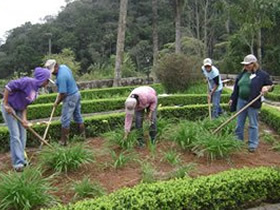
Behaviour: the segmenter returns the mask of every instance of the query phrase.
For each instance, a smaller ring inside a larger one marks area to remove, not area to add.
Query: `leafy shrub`
[[[200,66],[200,62],[196,59],[191,58],[180,54],[168,54],[163,57],[163,58],[159,60],[158,66],[156,66],[156,72],[157,76],[168,93],[172,93],[185,90],[201,77]]]
[[[0,174],[0,209],[6,210],[13,209],[19,209],[26,210],[33,209],[44,206],[49,206],[56,203],[55,197],[50,194],[51,191],[54,191],[54,189],[51,185],[51,177],[43,178],[40,168],[26,168],[22,173],[12,172],[8,172],[7,174],[3,173]]]
[[[80,144],[68,145],[67,147],[56,145],[54,145],[55,151],[54,150],[54,149],[48,147],[44,147],[40,154],[39,159],[42,165],[54,170],[58,172],[67,172],[78,168],[82,165],[93,161],[93,154],[91,150],[87,148],[84,144],[78,143]]]
[[[95,198],[100,196],[105,195],[105,191],[103,187],[98,183],[96,182],[92,183],[90,179],[88,177],[84,177],[81,181],[78,181],[73,184],[73,187],[75,192],[74,199],[89,198]]]

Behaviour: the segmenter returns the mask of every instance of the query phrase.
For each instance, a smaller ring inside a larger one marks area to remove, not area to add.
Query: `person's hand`
[[[12,114],[14,111],[12,107],[8,105],[4,105],[5,110],[8,114]]]
[[[130,133],[126,132],[125,132],[124,136],[124,140],[126,140],[128,138],[128,134]]]
[[[22,123],[23,127],[27,129],[30,125],[33,125],[31,124],[26,120],[22,120]]]
[[[270,87],[266,86],[263,86],[261,91],[262,95],[263,95],[269,91]]]
[[[231,100],[229,100],[228,105],[231,106],[233,101]]]

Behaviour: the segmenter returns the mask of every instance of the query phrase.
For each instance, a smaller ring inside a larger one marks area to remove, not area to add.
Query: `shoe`
[[[257,150],[254,148],[250,148],[247,150],[251,153],[253,153]]]
[[[25,167],[18,167],[13,169],[17,172],[23,172],[24,168]]]

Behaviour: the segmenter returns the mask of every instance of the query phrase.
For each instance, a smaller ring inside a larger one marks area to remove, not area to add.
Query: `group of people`
[[[28,163],[24,155],[26,140],[26,128],[28,128],[27,113],[27,106],[33,102],[37,97],[39,88],[47,86],[50,81],[54,83],[51,79],[51,74],[55,75],[58,94],[53,106],[56,107],[62,102],[61,127],[61,137],[59,143],[65,147],[68,141],[70,124],[72,117],[77,124],[80,133],[85,137],[85,128],[83,119],[81,113],[81,98],[80,93],[71,71],[66,65],[60,65],[54,59],[50,59],[45,63],[44,68],[39,67],[35,68],[34,74],[34,78],[26,77],[10,81],[5,87],[4,96],[2,104],[2,114],[10,133],[10,146],[13,168],[20,173]],[[144,147],[143,124],[145,113],[149,122],[149,134],[152,143],[155,143],[157,132],[157,106],[158,102],[156,90],[148,86],[141,86],[133,90],[125,101],[125,109],[126,115],[124,129],[125,133],[123,138],[127,139],[131,129],[134,115],[135,115],[135,126],[139,133],[138,142],[140,147]],[[259,68],[259,65],[255,56],[251,54],[246,56],[242,62],[243,70],[237,78],[235,82],[234,89],[229,102],[232,111],[240,110],[260,94],[264,94],[271,89],[272,83],[267,73]],[[207,80],[209,86],[208,90],[208,99],[213,103],[212,116],[216,118],[223,113],[220,104],[220,100],[223,86],[220,74],[218,68],[214,66],[210,58],[206,58],[203,62],[202,71]],[[237,117],[237,125],[235,131],[236,135],[240,140],[244,140],[244,126],[247,116],[249,119],[249,151],[254,152],[258,146],[258,112],[261,106],[261,99],[259,99]],[[17,115],[22,119],[22,123],[16,120],[12,115]]]

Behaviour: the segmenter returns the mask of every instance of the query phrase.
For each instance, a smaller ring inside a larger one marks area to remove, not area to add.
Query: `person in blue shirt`
[[[241,110],[245,106],[261,94],[263,95],[267,92],[273,90],[273,84],[268,73],[260,69],[257,59],[253,54],[248,54],[241,63],[243,66],[243,70],[237,77],[235,81],[234,89],[229,102],[231,112]],[[261,107],[262,103],[261,98],[260,98],[252,104],[246,109],[238,115],[237,120],[237,125],[235,131],[235,133],[238,139],[244,141],[244,128],[247,116],[249,120],[249,131],[248,152],[255,152],[257,148],[259,143],[258,136],[258,113]]]
[[[221,95],[223,87],[222,80],[221,82],[221,77],[219,71],[216,67],[212,65],[212,61],[210,58],[206,58],[203,62],[202,71],[208,82],[209,90],[208,96],[208,100],[212,101],[213,106],[212,113],[213,118],[217,118],[218,116],[222,114],[222,110],[220,104]]]
[[[61,138],[59,142],[61,145],[66,146],[68,141],[69,134],[70,128],[70,124],[72,116],[74,121],[78,124],[79,131],[85,138],[85,128],[83,119],[81,113],[81,96],[71,71],[69,67],[65,65],[59,65],[54,59],[50,59],[45,62],[45,67],[49,69],[53,75],[56,75],[56,83],[58,91],[58,96],[54,104],[55,107],[59,105],[63,101],[61,120],[62,129],[61,132]]]

